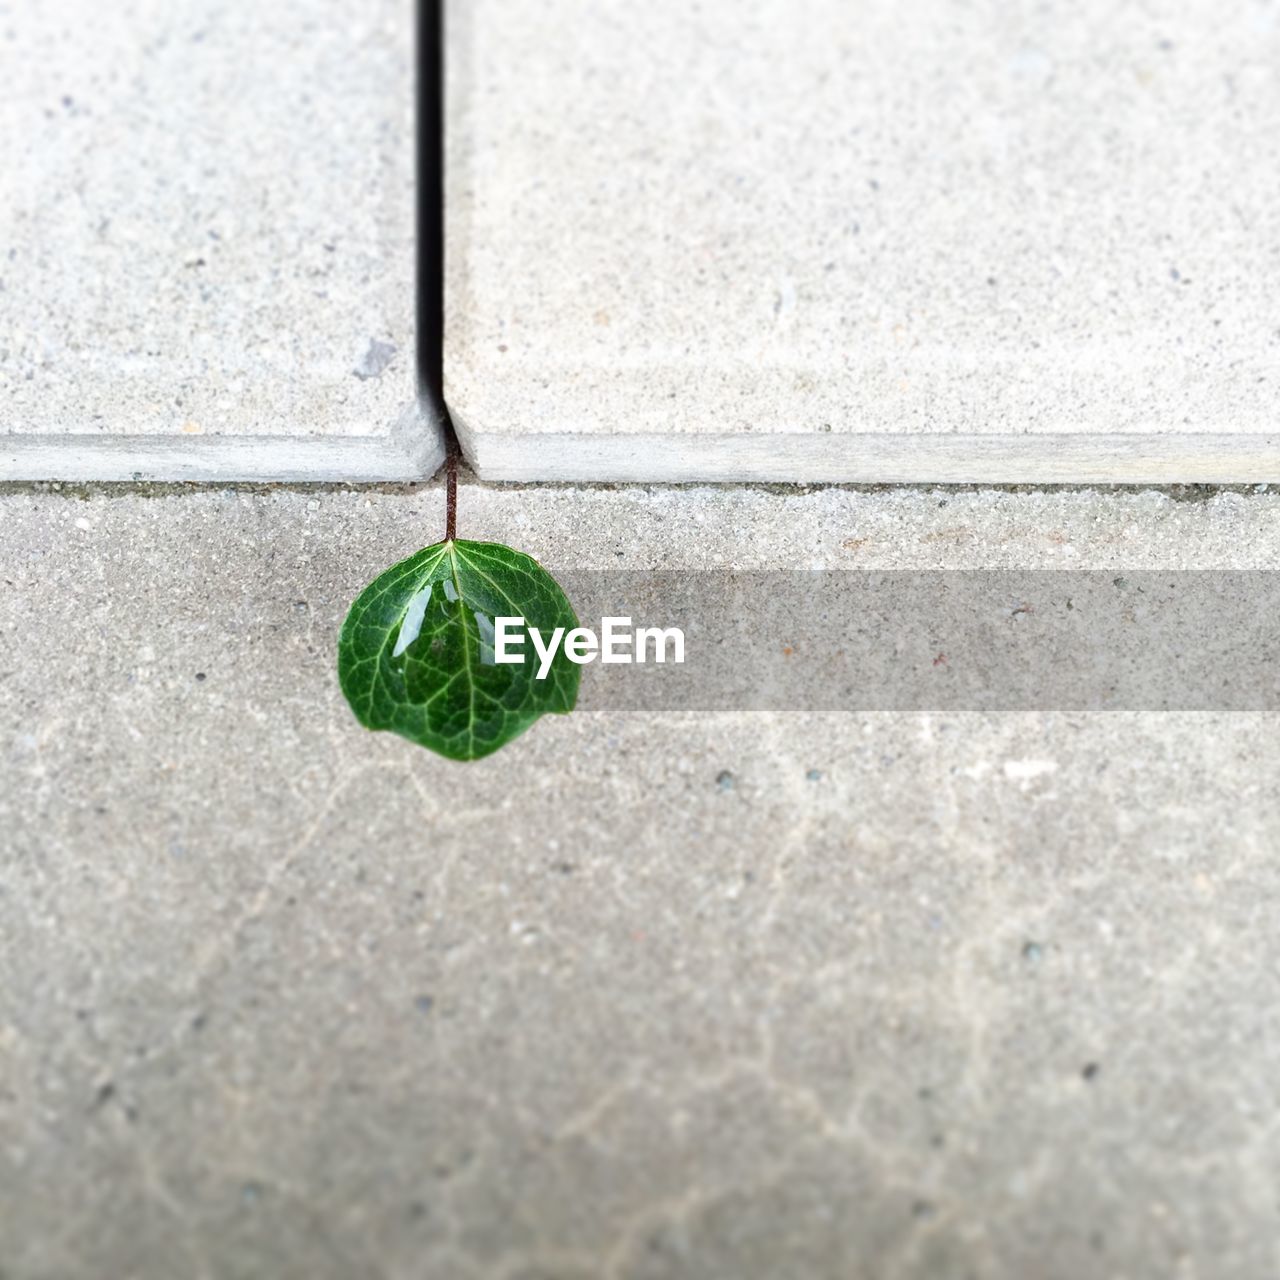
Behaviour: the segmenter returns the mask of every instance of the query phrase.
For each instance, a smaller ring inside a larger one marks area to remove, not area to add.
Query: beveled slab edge
[[[439,413],[427,405],[411,405],[388,429],[376,435],[335,437],[275,436],[237,437],[212,435],[112,436],[74,434],[51,438],[17,432],[0,435],[0,481],[243,481],[276,482],[334,481],[341,482],[419,480],[433,475],[445,458],[445,441]]]
[[[819,434],[628,435],[606,438],[570,433],[541,433],[518,437],[474,431],[453,414],[464,455],[480,479],[498,481],[693,482],[1098,484],[1267,483],[1280,481],[1280,428],[1273,436],[1210,433],[1176,436],[1149,434],[962,435],[906,436]]]

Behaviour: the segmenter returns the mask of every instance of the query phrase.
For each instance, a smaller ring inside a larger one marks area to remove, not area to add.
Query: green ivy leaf
[[[338,669],[341,688],[361,724],[372,730],[389,730],[454,760],[483,758],[520,734],[545,713],[569,713],[575,706],[581,671],[559,648],[544,680],[535,678],[539,664],[526,638],[523,664],[495,664],[493,654],[494,618],[517,615],[548,637],[555,627],[574,628],[579,624],[572,607],[556,581],[532,558],[500,544],[451,540],[424,549],[381,574],[354,601],[339,637]]]

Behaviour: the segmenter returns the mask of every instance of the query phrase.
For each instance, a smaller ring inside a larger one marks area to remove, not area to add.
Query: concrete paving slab
[[[1275,393],[1280,346],[1271,303],[1280,287],[1276,240],[1280,25],[1275,6],[1194,3],[974,4],[759,0],[691,6],[665,1],[616,9],[563,0],[532,6],[477,0],[451,13],[447,397],[471,462],[494,479],[957,481],[1239,481],[1280,479]]]
[[[355,9],[336,0],[294,0],[247,6],[184,0],[137,0],[115,5],[14,0],[0,8],[0,152],[4,157],[0,221],[0,478],[402,478],[431,473],[442,458],[438,425],[418,404],[414,328],[412,6],[404,0],[378,0]]]
[[[335,686],[334,637],[349,600],[382,566],[439,535],[442,493],[434,485],[384,490],[94,489],[0,491],[0,751],[0,1265],[7,1277],[511,1277],[1004,1277],[1257,1280],[1277,1274],[1276,1240],[1280,883],[1273,719],[1252,713],[648,714],[586,704],[473,767],[457,766],[355,725]],[[1269,492],[1174,496],[1158,493],[489,487],[463,482],[461,531],[517,544],[557,570],[644,567],[1275,569],[1280,548],[1280,496]]]

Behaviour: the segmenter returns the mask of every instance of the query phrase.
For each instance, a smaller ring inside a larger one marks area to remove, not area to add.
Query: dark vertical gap
[[[416,0],[416,144],[415,148],[417,245],[416,254],[417,369],[420,394],[438,416],[446,438],[446,450],[456,456],[459,446],[443,399],[444,286],[444,131],[445,83],[444,44],[445,0]]]

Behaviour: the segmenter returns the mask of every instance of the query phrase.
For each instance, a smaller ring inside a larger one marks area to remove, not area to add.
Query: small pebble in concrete
[[[371,338],[364,356],[354,370],[355,375],[362,380],[379,377],[390,364],[397,350],[394,344]]]
[[[1086,1082],[1094,1080],[1097,1076],[1100,1070],[1099,1064],[1095,1062],[1089,1062],[1081,1069],[1081,1076]]]
[[[719,790],[723,792],[731,791],[735,785],[735,779],[733,774],[727,770],[723,770],[716,776],[716,783]]]
[[[807,781],[814,782],[821,781],[824,775],[819,769],[811,769],[807,771],[805,776]]]
[[[419,1012],[426,1013],[430,1012],[434,1005],[434,1001],[433,997],[424,994],[416,997],[414,1003],[416,1008]]]
[[[1040,944],[1033,941],[1027,941],[1022,948],[1022,958],[1030,964],[1038,964],[1043,957],[1043,949]]]
[[[194,677],[197,682],[204,682],[207,678],[206,672],[196,672]]]

